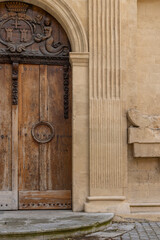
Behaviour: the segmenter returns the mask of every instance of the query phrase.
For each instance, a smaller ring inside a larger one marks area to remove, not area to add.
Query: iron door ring
[[[50,123],[45,121],[41,121],[33,125],[33,126],[31,131],[33,139],[37,142],[41,144],[44,144],[49,142],[54,138],[55,134],[55,130],[54,126]],[[45,126],[47,126],[50,130],[51,133],[49,134],[47,139],[42,139],[38,138],[39,136],[38,134],[36,137],[35,131],[37,127],[42,126],[40,125]]]

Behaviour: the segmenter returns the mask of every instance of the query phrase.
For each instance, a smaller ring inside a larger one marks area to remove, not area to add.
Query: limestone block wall
[[[160,99],[159,86],[160,73],[159,64],[159,55],[160,47],[159,43],[160,31],[160,20],[159,13],[160,5],[159,1],[153,0],[88,0],[89,22],[89,50],[90,54],[89,77],[89,131],[90,143],[89,141],[90,160],[89,164],[90,176],[89,196],[85,205],[85,211],[113,211],[118,212],[151,211],[159,209],[159,201],[160,171],[159,158],[133,158],[133,146],[127,146],[127,129],[131,124],[126,122],[128,109],[138,107],[141,112],[155,115],[160,113],[160,106],[158,103]]]
[[[160,17],[159,13],[160,9],[160,2],[155,0],[138,0],[135,4],[133,16],[137,16],[134,21],[137,26],[136,35],[135,47],[136,59],[136,72],[135,77],[134,86],[135,104],[128,95],[128,100],[127,100],[129,107],[137,107],[141,112],[146,113],[152,115],[159,115],[160,113],[160,41]],[[159,189],[160,187],[160,163],[159,158],[133,158],[133,151],[132,146],[128,146],[128,187],[127,194],[128,200],[132,206],[130,210],[134,212],[139,211],[159,211],[160,195]],[[127,89],[131,92],[131,87]]]

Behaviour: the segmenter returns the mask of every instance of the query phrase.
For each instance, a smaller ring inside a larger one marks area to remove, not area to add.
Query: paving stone
[[[160,222],[150,222],[138,223],[139,222],[135,223],[135,229],[131,231],[127,234],[125,234],[120,237],[113,238],[113,240],[160,240]],[[137,231],[137,235],[136,233]]]
[[[115,223],[110,227],[108,227],[105,231],[101,232],[97,232],[92,234],[87,235],[86,238],[87,239],[102,239],[111,238],[122,235],[129,231],[133,230],[135,226],[134,224],[120,224],[122,225]]]
[[[106,236],[107,230],[99,233],[93,234],[90,235],[91,238],[87,238],[89,237],[89,235],[81,238],[79,239],[73,239],[76,240],[119,240],[160,240],[160,222],[135,222],[134,227],[135,225],[135,228],[131,230],[129,227],[131,227],[131,223],[126,224],[122,223],[113,224],[112,229],[110,226],[110,233],[109,231],[110,235],[108,233],[108,237],[107,234]],[[128,232],[123,234],[121,231],[114,232],[115,229],[126,229],[127,231],[127,225],[128,227]],[[111,237],[111,229],[112,231],[113,229],[112,235]],[[119,236],[116,235],[119,233]]]

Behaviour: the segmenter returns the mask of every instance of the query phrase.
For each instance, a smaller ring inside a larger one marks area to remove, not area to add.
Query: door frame
[[[70,57],[69,57],[72,68],[72,211],[84,211],[84,204],[89,193],[89,61],[88,42],[86,33],[78,14],[75,12],[65,0],[45,0],[47,1],[39,0],[35,0],[34,3],[30,0],[16,0],[20,2],[25,2],[39,7],[51,14],[62,26],[65,30],[67,34],[71,44],[72,52],[70,52]],[[0,2],[5,2],[8,0],[0,0]]]

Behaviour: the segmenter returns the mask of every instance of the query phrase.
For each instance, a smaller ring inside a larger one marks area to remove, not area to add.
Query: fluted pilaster
[[[123,194],[122,192],[125,182],[126,167],[125,166],[126,156],[124,152],[124,143],[126,140],[123,133],[125,124],[124,122],[123,109],[122,83],[121,80],[121,59],[120,57],[121,49],[120,12],[121,11],[120,4],[120,0],[89,0],[89,39],[90,61],[90,87],[89,85],[90,93],[90,191],[91,195],[110,195]]]

